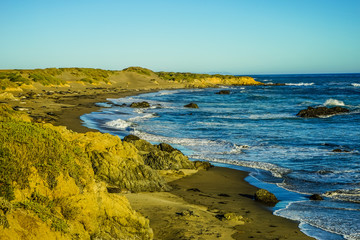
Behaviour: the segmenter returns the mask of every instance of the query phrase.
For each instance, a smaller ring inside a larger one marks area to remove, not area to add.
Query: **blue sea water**
[[[272,190],[281,201],[273,210],[276,215],[299,221],[301,229],[306,233],[319,239],[360,239],[360,74],[317,74],[315,75],[270,75],[252,76],[259,81],[266,83],[284,83],[284,86],[243,86],[203,89],[167,90],[119,99],[109,99],[110,103],[99,103],[103,108],[99,111],[81,116],[85,126],[123,137],[131,133],[154,143],[166,142],[178,148],[194,160],[206,160],[225,166],[250,171],[249,183]],[[341,106],[349,109],[350,113],[320,118],[299,118],[295,114],[309,106]],[[134,109],[120,105],[147,100],[153,107],[146,109]],[[315,193],[321,194],[325,197],[325,201],[310,201],[306,196]],[[191,102],[197,103],[200,109],[190,109],[182,106]],[[223,89],[231,90],[231,95],[220,95],[215,93]],[[334,149],[346,150],[346,152],[333,152]]]

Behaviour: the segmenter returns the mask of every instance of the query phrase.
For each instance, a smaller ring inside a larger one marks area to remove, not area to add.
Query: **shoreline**
[[[273,215],[272,211],[266,206],[253,200],[252,197],[258,188],[243,180],[248,176],[248,172],[221,167],[215,167],[208,171],[201,170],[197,173],[174,181],[169,184],[174,188],[168,193],[146,193],[128,194],[126,195],[130,202],[132,207],[150,219],[150,225],[153,229],[155,234],[155,239],[172,239],[175,230],[183,227],[180,232],[186,232],[190,236],[202,232],[201,237],[205,239],[212,239],[216,236],[226,236],[235,239],[253,238],[258,239],[315,239],[300,232],[299,223],[288,219]],[[115,93],[107,93],[81,96],[83,97],[77,97],[77,106],[74,108],[65,108],[56,113],[57,119],[53,124],[59,126],[65,126],[69,129],[76,132],[82,132],[97,131],[99,130],[87,128],[81,124],[80,116],[99,110],[101,107],[95,105],[95,103],[102,102],[106,102],[108,98],[119,98],[157,91],[166,90],[167,89],[155,89],[149,90],[126,91]],[[192,229],[194,234],[189,226],[192,215],[185,218],[178,217],[178,210],[187,211],[189,207],[191,208],[195,205],[202,210],[206,209],[201,221],[196,216],[197,227]],[[234,213],[249,219],[249,223],[242,225],[232,221],[222,221],[219,225],[219,220],[213,217],[221,212]],[[217,194],[223,194],[231,197],[225,197],[225,201],[213,202]],[[68,104],[74,102],[73,98],[59,99],[57,103],[64,104]],[[212,231],[209,230],[208,219],[215,220],[217,226],[212,226]],[[190,193],[185,190],[193,188],[201,189],[199,194]],[[145,206],[149,204],[148,199],[154,200],[150,209]],[[177,206],[169,211],[169,204]],[[156,238],[157,233],[163,238]],[[233,183],[225,184],[226,180]],[[161,204],[165,200],[167,205]],[[176,221],[169,220],[176,217]],[[207,235],[202,234],[208,231]],[[199,228],[203,229],[199,232]]]

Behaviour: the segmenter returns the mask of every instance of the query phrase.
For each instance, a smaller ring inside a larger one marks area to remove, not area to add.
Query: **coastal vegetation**
[[[39,83],[44,86],[57,85],[62,85],[66,84],[69,78],[67,75],[73,76],[70,79],[81,82],[92,84],[97,84],[101,82],[109,83],[109,77],[115,72],[113,71],[99,69],[85,68],[48,68],[46,69],[22,70],[0,70],[0,87],[3,91],[7,88],[14,88],[25,85],[30,85],[34,83]]]
[[[152,70],[140,67],[129,67],[124,69],[121,71],[126,72],[130,72],[137,73],[143,75],[151,76],[151,75],[155,73]]]
[[[130,141],[123,141],[117,136],[95,132],[84,133],[76,133],[68,130],[64,127],[56,127],[50,124],[34,123],[28,115],[14,110],[7,105],[1,104],[0,110],[0,238],[15,237],[21,238],[25,234],[28,240],[43,237],[63,239],[92,239],[96,238],[107,239],[151,239],[153,235],[148,220],[133,210],[125,197],[114,193],[146,191],[162,191],[170,189],[156,169],[164,169],[195,168],[191,161],[180,152],[165,145],[155,146],[143,140]],[[27,225],[22,221],[26,218]]]
[[[263,83],[256,82],[253,78],[245,76],[224,75],[218,74],[213,75],[207,74],[186,73],[176,72],[156,72],[157,76],[165,80],[180,83],[185,83],[187,87],[209,87],[217,85],[260,85]]]
[[[177,72],[154,72],[150,69],[139,67],[129,67],[120,71],[86,68],[52,68],[28,70],[0,70],[0,90],[10,90],[18,88],[31,87],[35,82],[44,86],[65,86],[71,83],[80,83],[92,85],[106,84],[110,85],[114,82],[121,81],[121,74],[136,74],[140,77],[147,79],[154,84],[158,84],[159,80],[183,87],[210,87],[218,85],[256,85],[261,84],[250,77],[226,75],[217,74],[213,75],[207,74],[183,73]]]

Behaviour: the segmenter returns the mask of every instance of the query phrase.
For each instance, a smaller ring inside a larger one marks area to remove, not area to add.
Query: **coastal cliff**
[[[147,219],[132,209],[126,197],[115,193],[122,193],[144,191],[161,191],[171,189],[158,172],[145,163],[145,159],[133,143],[123,142],[119,137],[108,134],[90,132],[85,134],[72,132],[63,127],[56,127],[50,124],[33,123],[28,115],[15,111],[7,105],[1,105],[0,112],[0,172],[0,239],[7,239],[46,239],[152,239],[153,234]],[[152,154],[155,148],[154,156],[169,154],[141,139],[143,145],[148,146],[148,154]],[[180,160],[185,167],[194,168],[191,162],[179,152]]]

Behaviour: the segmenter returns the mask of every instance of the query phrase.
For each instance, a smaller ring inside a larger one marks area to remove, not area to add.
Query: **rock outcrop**
[[[197,104],[195,103],[190,103],[186,105],[184,105],[184,107],[189,108],[199,108]]]
[[[202,169],[207,170],[213,167],[213,166],[210,162],[204,161],[195,161],[193,162],[196,169]]]
[[[324,107],[316,107],[318,108],[309,107],[306,109],[299,111],[299,112],[297,115],[297,116],[305,118],[316,118],[324,116],[330,116],[340,114],[347,113],[350,111],[346,108],[345,108],[337,106],[335,107],[330,108]]]
[[[275,195],[264,189],[259,189],[255,194],[254,198],[255,198],[256,201],[259,201],[266,204],[270,206],[274,206],[275,204],[279,202]]]
[[[113,186],[117,188],[124,188],[131,191],[154,190],[166,190],[167,186],[161,176],[149,166],[145,165],[142,157],[131,143],[123,142],[117,137],[108,134],[94,133],[81,134],[72,132],[63,127],[55,127],[50,124],[44,124],[32,123],[26,114],[20,113],[7,106],[1,105],[0,110],[0,233],[0,239],[153,239],[153,233],[148,220],[132,209],[126,197],[108,192],[108,186]]]
[[[148,102],[144,101],[140,102],[134,102],[130,104],[130,107],[135,108],[149,108],[150,106],[150,104]]]
[[[160,170],[169,170],[190,169],[194,169],[194,164],[183,154],[178,150],[174,148],[168,144],[162,143],[158,145],[153,145],[146,141],[141,139],[137,140],[129,140],[134,137],[129,138],[124,138],[135,146],[139,153],[144,159],[144,163],[149,166],[153,169]]]

